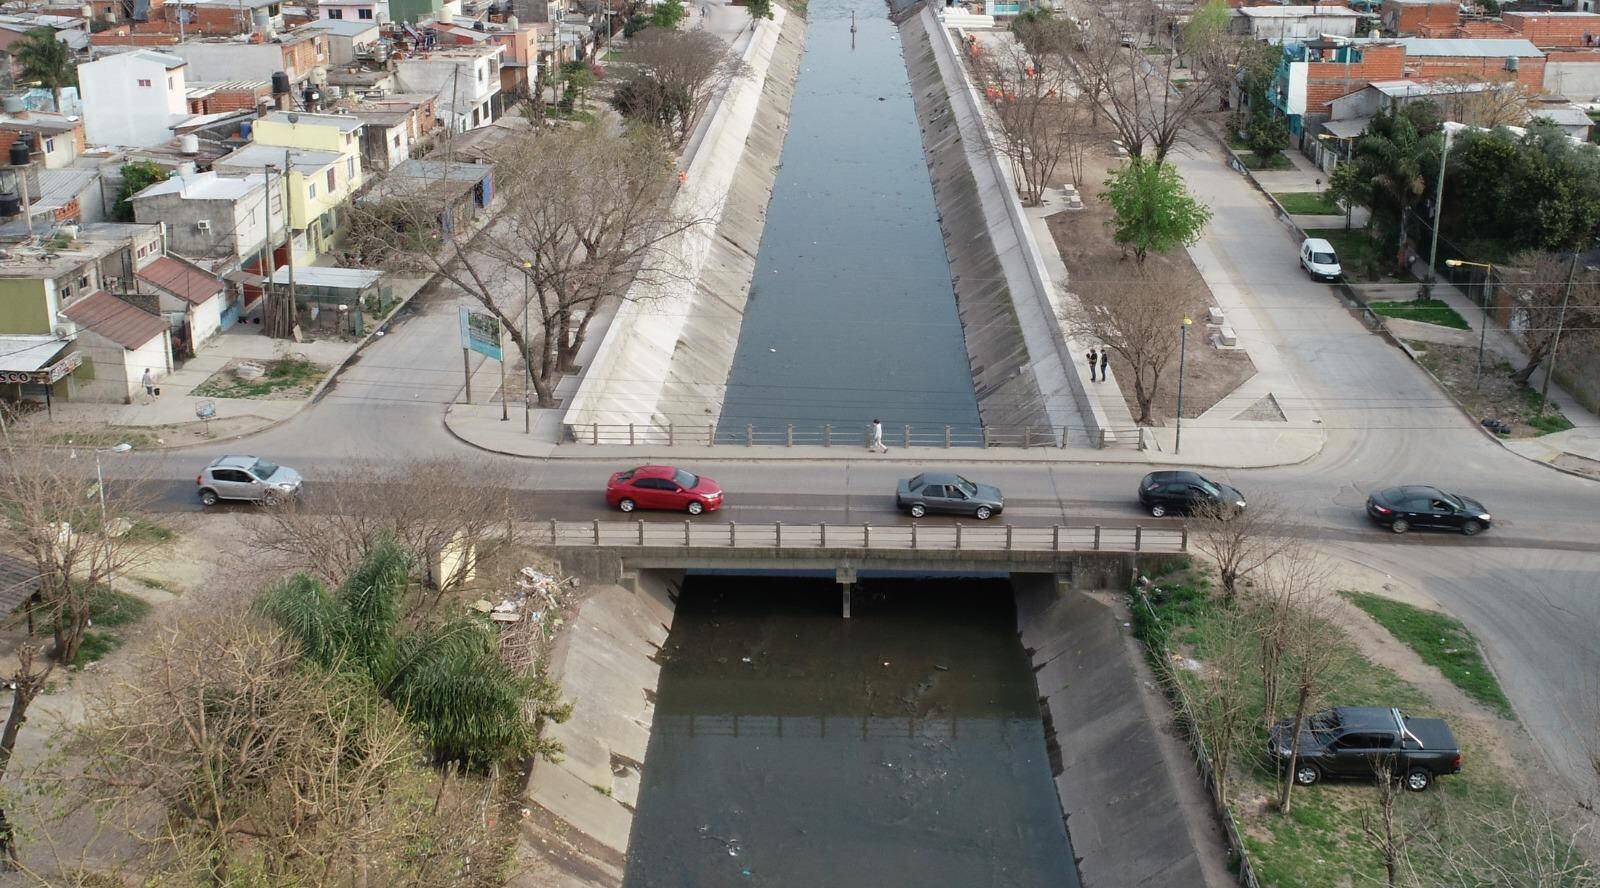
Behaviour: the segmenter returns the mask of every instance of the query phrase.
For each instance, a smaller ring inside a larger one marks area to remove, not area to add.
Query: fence
[[[737,428],[720,427],[716,424],[618,424],[588,423],[567,426],[567,440],[587,445],[672,446],[779,446],[866,447],[872,443],[871,426],[852,423],[749,425]],[[885,446],[946,448],[973,447],[1065,448],[1069,446],[1100,447],[1137,447],[1140,439],[1139,427],[1099,430],[1078,426],[993,427],[950,425],[884,427]]]
[[[1168,554],[1188,551],[1188,528],[1128,528],[1088,527],[938,524],[918,525],[739,523],[714,524],[686,520],[681,524],[658,521],[615,521],[563,522],[552,519],[543,528],[542,541],[556,546],[588,546],[624,548],[825,549],[967,552],[996,552],[1043,553],[1096,551]]]

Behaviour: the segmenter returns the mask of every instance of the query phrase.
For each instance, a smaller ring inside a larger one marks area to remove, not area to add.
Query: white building
[[[395,66],[395,77],[401,92],[430,94],[436,97],[436,112],[441,122],[454,132],[464,132],[490,123],[496,116],[497,97],[501,89],[500,69],[504,46],[490,46],[455,48],[436,51],[424,56],[399,60]]]
[[[176,56],[149,50],[137,50],[108,56],[78,66],[86,140],[93,145],[136,147],[152,147],[173,138],[171,125],[188,117],[185,60]]]
[[[1307,41],[1323,37],[1354,37],[1364,16],[1354,10],[1343,6],[1324,5],[1318,6],[1298,5],[1294,6],[1273,6],[1241,7],[1233,11],[1240,25],[1231,30],[1247,34],[1254,39],[1276,44]]]

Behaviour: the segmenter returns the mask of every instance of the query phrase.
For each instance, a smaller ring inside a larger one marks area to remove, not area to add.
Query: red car
[[[719,485],[712,479],[669,466],[642,466],[632,470],[613,474],[608,482],[606,494],[607,504],[631,513],[635,508],[686,511],[692,515],[719,509],[725,496]]]

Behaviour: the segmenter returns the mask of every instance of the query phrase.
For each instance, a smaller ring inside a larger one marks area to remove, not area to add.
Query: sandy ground
[[[1204,341],[1203,319],[1212,303],[1209,289],[1186,250],[1179,249],[1163,254],[1150,254],[1144,263],[1148,272],[1175,277],[1188,295],[1185,310],[1196,321],[1185,356],[1183,417],[1197,417],[1254,375],[1256,369],[1244,351],[1220,351]],[[1126,258],[1106,227],[1112,210],[1099,199],[1107,172],[1122,161],[1095,150],[1085,159],[1083,180],[1080,189],[1085,209],[1061,212],[1047,219],[1058,250],[1074,281],[1114,281],[1130,279],[1137,264],[1130,253]],[[1172,359],[1162,375],[1160,394],[1153,400],[1152,415],[1157,425],[1164,425],[1175,415],[1178,371],[1178,359]],[[1132,369],[1121,356],[1113,353],[1111,364],[1131,413],[1137,418],[1139,412],[1134,393]],[[1053,185],[1066,184],[1071,178],[1065,162],[1058,168]]]

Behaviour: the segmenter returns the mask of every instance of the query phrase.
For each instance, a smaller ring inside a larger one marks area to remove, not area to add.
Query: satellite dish
[[[287,116],[288,122],[293,125],[298,123],[299,115],[293,112],[289,112]]]

